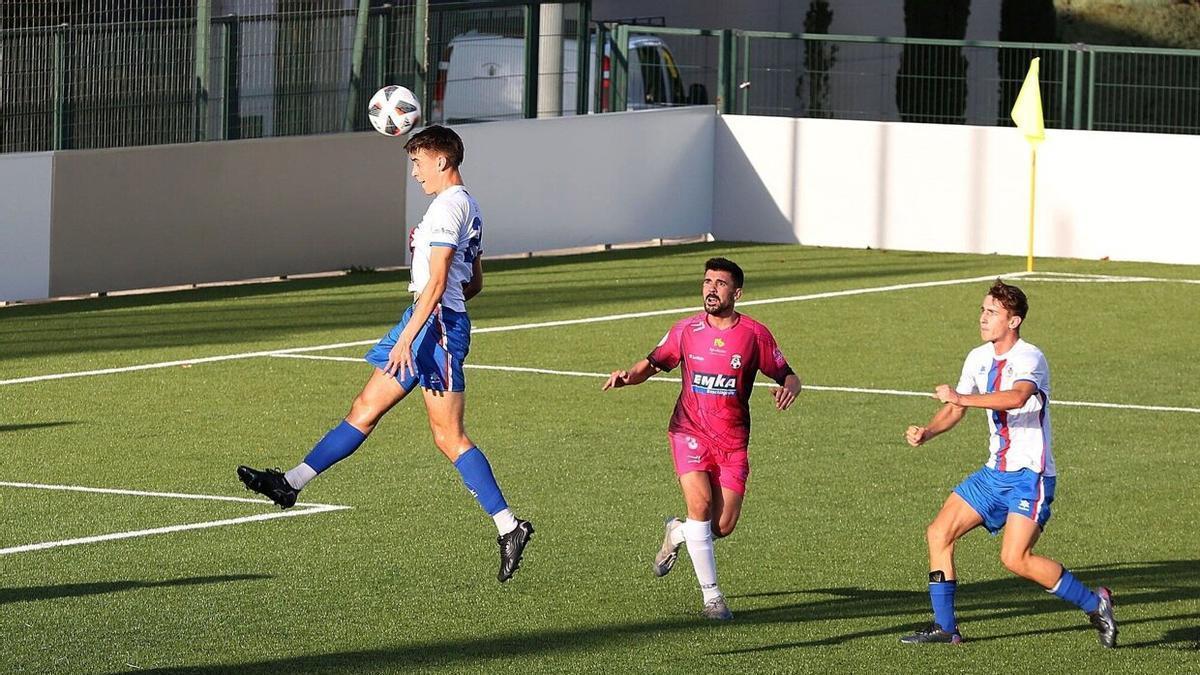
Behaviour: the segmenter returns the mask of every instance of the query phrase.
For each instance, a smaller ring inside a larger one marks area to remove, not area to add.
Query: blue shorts
[[[953,490],[962,498],[983,518],[983,524],[990,533],[994,534],[1002,529],[1010,513],[1034,519],[1042,529],[1051,516],[1050,504],[1053,503],[1056,478],[1044,476],[1029,469],[1023,469],[1013,472],[1004,472],[985,466],[969,476]]]
[[[396,373],[396,380],[406,391],[410,391],[419,383],[422,388],[438,391],[461,392],[465,390],[463,365],[469,351],[471,327],[467,313],[445,309],[438,304],[415,339],[412,347],[413,359],[417,372]],[[389,353],[412,316],[414,308],[410,306],[401,319],[364,357],[366,361],[380,369],[386,369]]]

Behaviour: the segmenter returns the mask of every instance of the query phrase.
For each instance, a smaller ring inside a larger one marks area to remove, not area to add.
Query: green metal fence
[[[685,78],[716,92],[716,103],[724,113],[985,125],[1012,125],[1009,114],[1032,57],[1041,57],[1040,84],[1047,127],[1171,133],[1200,133],[1200,51],[981,41],[969,41],[731,30],[708,30],[616,25],[600,29],[619,43],[634,35],[657,35],[667,42]]]
[[[424,27],[417,24],[425,0],[405,0],[374,7],[366,0],[318,0],[280,5],[297,9],[266,14],[213,14],[213,1],[190,2],[186,18],[104,21],[105,13],[71,16],[73,23],[0,30],[0,152],[106,147],[333,132],[367,128],[366,102],[377,87],[387,82],[417,87]]]
[[[1032,56],[1041,56],[1041,87],[1047,127],[1200,134],[1200,51],[672,28],[590,21],[591,1],[497,0],[431,3],[426,0],[98,0],[94,3],[13,1],[0,3],[0,152],[106,147],[366,130],[366,101],[383,84],[407,85],[422,98],[428,122],[459,122],[714,103],[725,113],[1009,126],[1009,112]]]

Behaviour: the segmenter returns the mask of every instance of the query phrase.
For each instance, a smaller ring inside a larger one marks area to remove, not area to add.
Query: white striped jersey
[[[434,247],[450,247],[455,251],[451,259],[448,281],[441,300],[442,306],[453,311],[466,312],[463,284],[472,279],[474,261],[482,252],[482,218],[478,202],[460,185],[453,185],[438,194],[428,208],[422,220],[411,234],[410,246],[412,254],[409,291],[420,293],[430,279],[430,255]]]
[[[1002,471],[1017,471],[1027,468],[1048,477],[1057,475],[1051,448],[1051,431],[1049,407],[1050,383],[1048,364],[1042,352],[1036,347],[1019,339],[1007,353],[997,356],[993,344],[989,342],[971,351],[966,358],[956,391],[961,394],[984,394],[1012,389],[1015,383],[1023,380],[1032,382],[1038,389],[1021,408],[1004,411],[987,410],[990,435],[990,454],[986,466]]]

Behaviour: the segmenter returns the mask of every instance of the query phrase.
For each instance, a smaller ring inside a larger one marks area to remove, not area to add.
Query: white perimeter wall
[[[467,188],[478,201],[484,217],[484,255],[496,255],[599,244],[707,234],[712,231],[713,147],[716,116],[710,106],[662,111],[644,111],[577,117],[499,122],[455,127],[466,147],[462,171]],[[431,200],[414,181],[408,180],[406,224],[417,226]]]
[[[53,153],[39,153],[0,155],[0,300],[22,298],[43,298],[49,294]]]
[[[491,255],[711,233],[723,240],[1023,255],[1026,249],[1029,156],[1027,146],[1014,129],[807,119],[717,116],[710,107],[457,126],[467,145],[463,176],[485,212],[484,251]],[[106,150],[0,156],[0,300],[24,300],[88,292],[401,264],[407,252],[405,227],[417,224],[429,201],[411,179],[400,141],[364,133]],[[1036,255],[1200,264],[1200,209],[1194,171],[1200,136],[1051,131],[1039,154]]]
[[[1028,145],[1015,129],[1002,128],[806,119],[724,116],[718,122],[715,149],[717,173],[713,220],[716,239],[800,243],[815,245],[1025,255],[1027,248],[1030,156]],[[1200,214],[1195,176],[1195,158],[1200,155],[1200,136],[1050,130],[1038,153],[1035,255],[1042,256],[1200,264]]]

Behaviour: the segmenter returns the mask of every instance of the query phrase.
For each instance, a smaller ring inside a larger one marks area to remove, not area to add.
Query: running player
[[[905,438],[915,448],[957,425],[969,407],[986,409],[990,433],[990,455],[984,467],[972,474],[954,489],[927,530],[930,563],[929,588],[935,623],[900,640],[904,643],[959,643],[962,639],[954,613],[956,574],[953,557],[955,541],[982,524],[992,535],[1004,529],[1000,558],[1007,569],[1044,587],[1050,593],[1081,608],[1098,631],[1101,646],[1115,647],[1117,633],[1111,593],[1107,588],[1088,589],[1059,563],[1031,552],[1050,516],[1057,476],[1051,448],[1049,399],[1050,381],[1047,361],[1039,349],[1021,339],[1020,332],[1029,307],[1023,291],[998,279],[984,298],[979,323],[984,344],[968,353],[957,388],[944,384],[937,386],[933,395],[944,404],[926,426],[909,426]]]
[[[405,146],[413,165],[411,175],[434,200],[410,238],[412,257],[410,290],[415,300],[400,320],[364,357],[375,369],[342,423],[330,431],[297,466],[285,473],[273,469],[259,470],[239,465],[237,475],[247,487],[268,497],[284,509],[295,505],[298,494],[309,481],[355,451],[378,424],[383,416],[420,384],[435,445],[455,465],[466,487],[497,525],[501,561],[497,578],[503,583],[517,571],[526,545],[535,531],[530,522],[516,518],[503,496],[484,453],[464,434],[464,362],[469,349],[471,326],[464,303],[482,289],[483,274],[480,260],[483,222],[477,201],[466,191],[459,168],[463,158],[463,142],[454,131],[434,124],[411,137]]]
[[[626,370],[612,372],[602,390],[639,384],[655,374],[682,365],[682,389],[667,431],[675,467],[686,505],[687,521],[668,517],[663,543],[652,566],[656,576],[664,576],[673,568],[680,546],[685,542],[702,592],[704,617],[716,620],[731,620],[732,614],[718,585],[713,540],[732,534],[740,515],[750,468],[747,453],[750,428],[749,400],[756,374],[760,371],[781,386],[772,392],[778,410],[790,408],[801,388],[800,377],[791,369],[767,327],[733,309],[741,295],[745,276],[739,266],[725,258],[712,258],[706,262],[702,291],[705,311],[676,322],[655,349],[646,357]]]

